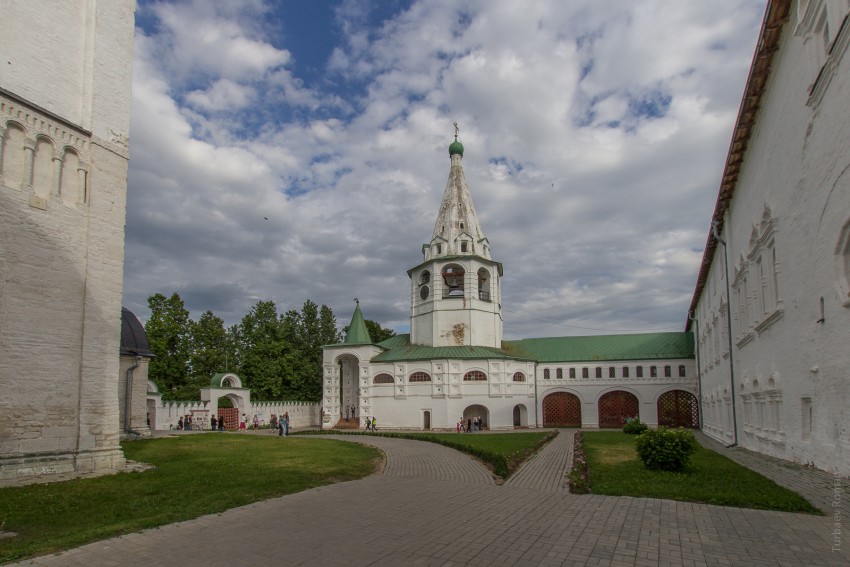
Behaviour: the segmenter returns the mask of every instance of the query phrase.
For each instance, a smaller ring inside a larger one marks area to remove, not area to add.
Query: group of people
[[[212,415],[210,420],[211,430],[214,431],[225,431],[225,421],[223,417],[218,418],[214,415]]]
[[[177,425],[177,430],[192,430],[192,415],[186,415],[184,419],[184,416],[179,417]]]
[[[365,423],[366,431],[370,431],[375,432],[377,431],[376,419],[373,415],[372,417],[367,416],[365,419]]]
[[[356,410],[354,405],[350,405],[352,406],[346,406],[345,411],[345,419],[348,420],[349,418],[349,414],[351,419],[356,419]]]
[[[482,418],[479,416],[475,416],[466,419],[462,418],[456,423],[456,430],[458,433],[463,432],[477,432],[482,431],[484,426]]]

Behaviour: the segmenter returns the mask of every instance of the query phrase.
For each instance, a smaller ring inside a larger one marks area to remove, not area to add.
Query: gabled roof
[[[495,359],[532,360],[528,355],[506,349],[499,349],[477,346],[432,347],[421,345],[411,345],[409,333],[394,336],[376,345],[387,350],[373,358],[371,362],[387,362],[450,359]]]
[[[682,332],[561,337],[525,339],[514,341],[504,341],[503,346],[531,357],[540,362],[566,362],[620,360],[645,360],[687,358],[694,358],[694,345],[692,333]]]

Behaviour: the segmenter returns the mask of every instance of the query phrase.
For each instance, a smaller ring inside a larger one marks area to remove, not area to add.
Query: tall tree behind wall
[[[285,376],[283,382],[283,392],[286,399],[317,401],[322,397],[322,346],[339,342],[340,336],[336,328],[336,321],[331,309],[323,304],[320,309],[313,301],[307,300],[304,304],[300,313],[291,310],[282,317],[282,323],[287,340],[294,347],[286,359]]]
[[[151,350],[156,356],[150,360],[149,377],[154,381],[165,399],[198,399],[198,391],[191,392],[186,387],[189,368],[189,330],[190,324],[189,313],[179,295],[175,293],[169,298],[157,293],[147,299],[151,314],[145,325],[145,329]]]
[[[228,339],[223,320],[208,310],[202,314],[197,322],[190,321],[190,343],[191,347],[190,358],[190,375],[187,386],[196,392],[201,388],[209,385],[211,377],[216,373],[226,371],[226,360],[228,356]]]
[[[240,374],[246,387],[251,388],[253,397],[263,400],[278,400],[282,398],[281,379],[284,375],[284,360],[291,347],[283,336],[282,327],[277,315],[276,304],[272,301],[259,301],[243,319],[239,328]]]

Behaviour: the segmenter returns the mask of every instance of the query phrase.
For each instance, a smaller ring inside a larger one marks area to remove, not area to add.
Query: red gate
[[[669,427],[676,427],[699,428],[698,402],[695,396],[689,392],[678,390],[675,390],[664,393],[657,402],[658,424]]]
[[[239,408],[217,408],[219,421],[224,419],[225,429],[230,430],[237,430],[239,426]]]
[[[628,392],[622,391],[615,391],[604,394],[600,399],[598,404],[599,412],[599,428],[621,428],[626,422],[626,418],[639,418],[639,404],[636,396]]]
[[[579,399],[576,395],[565,392],[555,392],[546,396],[543,401],[543,427],[581,427],[582,423],[581,416],[581,404]]]

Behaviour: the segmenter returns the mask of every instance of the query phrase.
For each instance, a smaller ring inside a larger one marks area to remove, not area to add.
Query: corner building
[[[464,147],[457,138],[449,145],[450,166],[449,175],[430,241],[422,246],[422,261],[407,271],[411,284],[411,332],[373,345],[358,303],[342,344],[325,346],[323,354],[323,428],[352,427],[361,424],[366,416],[376,416],[379,427],[416,430],[454,430],[458,421],[479,417],[484,427],[490,430],[548,426],[621,427],[627,418],[637,417],[650,424],[699,426],[692,334],[688,333],[663,333],[593,337],[568,337],[503,341],[500,281],[504,273],[502,264],[492,258],[490,243],[479,222],[462,166]]]

